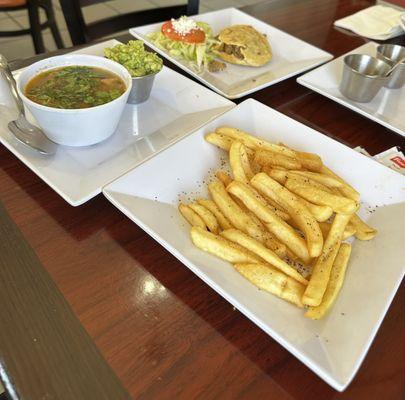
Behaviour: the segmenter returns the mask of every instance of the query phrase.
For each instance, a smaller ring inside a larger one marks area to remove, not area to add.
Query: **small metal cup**
[[[377,58],[387,63],[392,67],[405,57],[405,47],[399,45],[385,44],[377,46],[377,52],[376,54]],[[391,77],[385,85],[386,88],[394,89],[401,88],[405,83],[405,61],[402,61],[396,66],[394,70],[390,75]]]
[[[339,89],[344,96],[357,102],[370,102],[376,95],[381,88],[389,79],[386,75],[390,69],[390,65],[385,62],[376,58],[367,55],[357,54],[352,54],[344,57],[344,61],[343,74]]]
[[[148,100],[150,96],[156,74],[161,71],[159,71],[145,76],[137,77],[132,77],[132,88],[129,95],[127,102],[131,104],[139,104],[144,102]]]

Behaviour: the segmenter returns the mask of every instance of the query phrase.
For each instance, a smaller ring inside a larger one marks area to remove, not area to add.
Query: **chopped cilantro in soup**
[[[65,109],[77,109],[93,107],[107,103],[121,96],[126,91],[126,86],[123,80],[115,74],[107,70],[101,68],[84,66],[68,66],[42,72],[30,80],[26,86],[25,91],[25,95],[31,100],[39,104],[50,107]]]

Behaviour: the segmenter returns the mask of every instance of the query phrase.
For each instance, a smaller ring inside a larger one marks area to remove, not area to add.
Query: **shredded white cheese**
[[[183,16],[176,20],[175,19],[171,19],[172,26],[175,32],[180,35],[184,36],[191,32],[192,30],[201,29],[196,23],[194,20],[185,16]]]

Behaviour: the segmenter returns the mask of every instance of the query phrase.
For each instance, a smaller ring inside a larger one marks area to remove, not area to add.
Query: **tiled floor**
[[[179,4],[180,0],[109,0],[102,3],[90,6],[84,8],[84,16],[87,22],[98,20],[110,16],[133,11],[174,4]],[[9,60],[20,58],[28,57],[35,54],[30,35],[0,38],[0,53],[4,54]],[[28,19],[26,11],[15,11],[13,12],[0,12],[0,31],[13,30],[28,27]],[[261,0],[200,0],[200,13],[232,6],[239,7],[259,2]],[[64,17],[59,4],[59,0],[52,0],[56,15],[57,23],[66,46],[71,46],[71,42]],[[49,29],[43,31],[45,45],[48,50],[54,50],[56,47]]]

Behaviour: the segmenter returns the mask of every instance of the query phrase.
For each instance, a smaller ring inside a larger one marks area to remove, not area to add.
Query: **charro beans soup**
[[[80,109],[98,106],[110,102],[119,97],[125,92],[126,86],[123,80],[116,74],[102,68],[86,66],[66,66],[45,71],[38,74],[29,81],[25,88],[25,96],[34,102],[49,107],[64,109]]]

